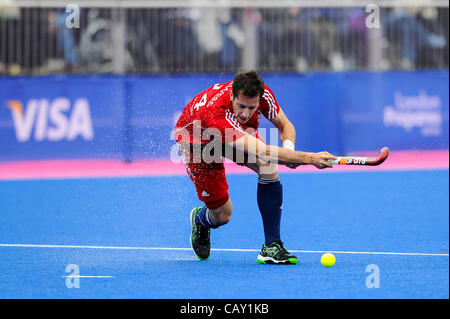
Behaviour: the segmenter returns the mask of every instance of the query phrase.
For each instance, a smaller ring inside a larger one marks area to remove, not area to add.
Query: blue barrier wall
[[[216,83],[232,80],[233,74],[215,75],[115,76],[56,76],[0,78],[0,160],[20,160],[66,158],[138,159],[147,158],[167,158],[174,142],[170,137],[176,119],[186,103],[198,92]],[[264,80],[273,90],[279,103],[297,130],[297,149],[312,151],[327,150],[338,155],[360,151],[372,151],[386,145],[395,150],[420,149],[449,149],[449,73],[445,71],[391,72],[312,73],[304,75],[294,74],[263,74]],[[272,127],[267,121],[262,121],[261,127]]]

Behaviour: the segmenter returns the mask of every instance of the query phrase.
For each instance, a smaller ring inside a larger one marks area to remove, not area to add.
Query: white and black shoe
[[[264,264],[280,264],[289,265],[298,263],[297,257],[291,254],[284,248],[283,243],[279,240],[277,240],[268,245],[264,243],[260,253],[257,258],[257,262]]]

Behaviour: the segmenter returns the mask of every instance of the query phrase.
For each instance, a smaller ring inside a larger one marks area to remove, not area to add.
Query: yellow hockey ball
[[[331,267],[335,264],[336,260],[335,256],[333,254],[329,253],[326,253],[322,255],[321,260],[322,265],[326,267]]]

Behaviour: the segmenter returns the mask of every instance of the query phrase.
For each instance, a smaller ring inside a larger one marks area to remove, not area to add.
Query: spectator
[[[196,19],[189,10],[178,8],[172,8],[168,9],[162,9],[158,17],[158,29],[157,36],[158,40],[156,44],[156,51],[159,57],[162,68],[169,72],[191,71],[198,67],[199,57],[199,45],[193,29],[193,19]]]
[[[66,72],[71,73],[80,71],[79,70],[80,59],[78,51],[76,47],[75,39],[74,30],[66,26],[66,21],[70,13],[66,13],[64,9],[62,9],[55,13],[50,14],[49,18],[50,22],[50,30],[56,32],[57,38],[58,50],[62,51],[62,54],[64,58],[65,64],[64,68]]]
[[[262,9],[263,20],[260,31],[261,47],[261,63],[270,68],[279,67],[282,69],[294,69],[301,72],[310,69],[322,69],[331,68],[335,70],[341,70],[344,66],[344,62],[341,54],[339,51],[339,31],[338,27],[332,19],[333,17],[327,9],[302,9],[295,7],[284,9]]]
[[[11,53],[4,44],[10,43],[10,38],[12,35],[8,32],[6,32],[6,26],[12,27],[16,27],[20,18],[20,11],[16,4],[14,0],[0,0],[0,65],[0,75],[5,74],[10,74],[17,75],[18,70],[20,74],[20,67],[17,63],[17,55],[12,54]],[[13,22],[7,24],[9,21]],[[5,29],[1,30],[3,26]]]
[[[428,30],[418,19],[418,15],[421,11],[417,8],[410,8],[406,9],[402,8],[394,8],[389,14],[385,22],[387,37],[393,47],[398,50],[400,61],[400,66],[405,69],[411,69],[417,67],[420,61],[419,58],[421,50],[439,50],[445,48],[446,44],[445,38]]]
[[[283,38],[296,37],[296,33],[286,34],[289,17],[288,11],[284,8],[271,8],[269,9],[261,9],[260,13],[262,18],[259,30],[259,43],[260,59],[259,64],[262,69],[274,69],[293,66],[293,62],[282,54],[286,52],[282,48]],[[290,41],[291,45],[295,41]]]
[[[202,61],[214,66],[225,67],[236,66],[239,58],[239,49],[243,44],[245,40],[241,27],[236,21],[233,16],[233,11],[229,8],[203,8],[199,9],[193,9],[190,13],[194,13],[195,19],[193,20],[194,24],[194,29],[204,61]]]
[[[330,68],[334,70],[342,70],[344,67],[344,63],[338,45],[338,28],[333,20],[332,9],[304,9],[299,16],[300,23],[306,31],[305,34],[307,44],[309,48],[306,56],[309,64],[316,69],[321,69]]]

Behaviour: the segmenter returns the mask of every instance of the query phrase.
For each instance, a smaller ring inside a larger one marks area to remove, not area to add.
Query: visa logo
[[[88,100],[83,98],[75,99],[72,109],[70,100],[66,98],[57,98],[52,101],[45,99],[30,99],[24,109],[21,101],[13,100],[7,101],[7,107],[11,110],[16,136],[18,141],[23,142],[29,141],[32,136],[33,129],[34,127],[34,133],[33,137],[35,141],[40,141],[49,140],[47,141],[73,140],[80,136],[85,140],[92,140],[94,136],[91,114]]]

